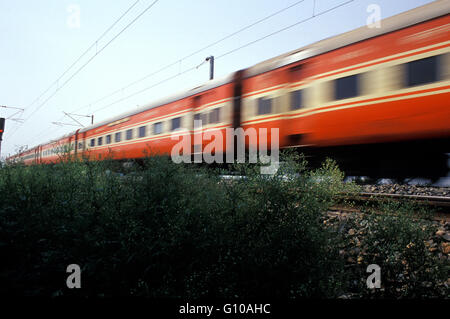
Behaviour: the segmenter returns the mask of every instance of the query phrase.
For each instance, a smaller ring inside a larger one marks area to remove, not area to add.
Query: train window
[[[78,148],[81,149],[83,148],[83,143],[80,142],[78,145]]]
[[[116,134],[115,132],[115,142],[118,143],[116,142],[121,142],[121,132],[117,132]]]
[[[103,143],[103,137],[99,137],[97,143],[98,146],[101,146]]]
[[[159,123],[155,123],[153,126],[153,132],[155,135],[163,133],[162,132],[162,122],[157,122]]]
[[[194,114],[194,127],[196,128],[201,127],[203,123],[200,124],[195,121],[200,121],[201,119],[201,114],[199,113],[196,114]]]
[[[291,110],[295,110],[300,109],[303,107],[303,95],[302,90],[298,90],[291,92]]]
[[[438,55],[410,62],[406,64],[406,86],[409,87],[435,82],[438,80]]]
[[[450,78],[450,51],[439,56],[438,60],[439,76],[439,80],[449,80]]]
[[[268,114],[271,113],[272,105],[272,99],[266,98],[259,98],[258,101],[258,115]]]
[[[206,113],[198,113],[194,115],[194,121],[201,121],[201,125],[196,124],[195,128],[200,128],[200,127],[208,124],[208,114]]]
[[[335,82],[335,99],[338,100],[342,99],[351,98],[359,95],[359,74],[354,74],[356,75],[353,75],[337,79]]]
[[[95,139],[91,139],[90,142],[90,146],[93,147],[95,146]]]
[[[209,115],[209,123],[219,123],[220,121],[220,108],[215,108],[217,109],[212,110]]]
[[[181,124],[181,118],[179,117],[177,118],[172,119],[172,123],[171,128],[172,131],[177,129],[180,128]]]
[[[106,138],[106,144],[110,144],[111,142],[111,135],[107,135]]]
[[[201,120],[201,114],[199,113],[196,114],[194,114],[194,128],[200,128],[203,124],[202,122],[200,123],[197,122]]]
[[[139,137],[141,138],[146,136],[146,126],[143,126],[139,127]]]
[[[126,138],[127,140],[131,140],[133,137],[133,129],[128,129],[126,132]]]

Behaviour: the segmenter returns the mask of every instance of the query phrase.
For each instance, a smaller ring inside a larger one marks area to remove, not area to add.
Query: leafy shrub
[[[343,183],[343,175],[334,162],[328,160],[316,171],[307,170],[305,161],[297,155],[286,154],[277,173],[273,176],[261,175],[257,165],[239,164],[226,170],[175,164],[168,157],[156,156],[124,164],[108,159],[100,162],[69,160],[51,165],[24,166],[19,164],[0,167],[0,254],[3,258],[0,267],[0,294],[31,295],[78,295],[101,296],[134,295],[154,297],[211,298],[240,298],[263,297],[288,298],[315,297],[336,297],[349,290],[348,282],[356,278],[366,278],[367,274],[357,267],[348,272],[340,251],[347,239],[324,223],[327,209],[334,203],[337,193],[355,191],[355,187]],[[384,296],[391,296],[396,291],[399,280],[396,276],[407,267],[418,271],[409,273],[406,296],[422,296],[432,291],[421,286],[424,281],[435,282],[439,270],[433,269],[433,260],[421,243],[428,233],[402,215],[372,215],[369,220],[370,232],[366,233],[367,263],[379,263],[386,275]],[[66,289],[66,266],[74,263],[80,265],[82,289]],[[245,177],[230,180],[220,177],[237,172]],[[407,264],[398,264],[405,259]]]
[[[448,265],[431,246],[433,236],[436,231],[436,227],[432,221],[418,217],[424,214],[417,214],[418,208],[409,204],[401,204],[392,202],[382,204],[384,212],[376,211],[368,212],[363,216],[354,219],[349,227],[353,229],[358,229],[354,236],[348,236],[347,241],[350,245],[357,248],[358,253],[355,257],[358,261],[351,269],[351,277],[361,279],[349,289],[356,293],[361,297],[382,298],[407,298],[446,297],[447,289],[443,284],[447,278],[448,270]],[[366,267],[371,264],[378,264],[381,269],[381,289],[367,289],[366,284]]]
[[[117,167],[117,162],[66,161],[62,163],[27,167],[16,165],[2,167],[0,171],[0,224],[1,230],[0,249],[5,261],[1,266],[2,293],[33,295],[145,295],[155,297],[245,297],[268,296],[282,297],[333,296],[340,285],[341,261],[331,248],[332,239],[320,220],[321,213],[330,205],[334,194],[342,183],[342,175],[326,166],[312,174],[305,170],[305,162],[290,157],[275,176],[261,176],[257,166],[242,165],[232,168],[241,170],[247,177],[229,182],[219,177],[221,172],[173,164],[167,157],[150,157],[138,164]],[[66,266],[74,262],[82,267],[82,290],[65,289]],[[334,182],[313,180],[314,176],[326,177]]]

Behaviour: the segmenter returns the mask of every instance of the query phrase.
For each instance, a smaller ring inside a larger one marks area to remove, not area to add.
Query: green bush
[[[85,161],[26,167],[21,165],[4,166],[0,171],[0,248],[3,260],[0,270],[2,293],[25,295],[145,295],[155,297],[246,297],[269,296],[279,297],[334,296],[341,285],[342,262],[331,248],[332,238],[321,222],[321,213],[331,204],[333,196],[342,183],[342,176],[327,166],[313,173],[306,172],[304,162],[289,157],[275,176],[260,175],[258,166],[241,165],[234,167],[245,174],[246,178],[230,181],[220,179],[220,171],[173,164],[167,157],[151,157],[125,168],[112,161],[93,162]],[[73,263],[82,267],[82,290],[65,289],[66,266]],[[315,180],[310,176],[321,177],[322,181]]]
[[[173,163],[168,157],[156,156],[125,164],[110,160],[95,162],[73,160],[51,165],[24,166],[19,164],[0,167],[0,254],[2,258],[0,269],[0,293],[12,295],[63,295],[106,296],[129,295],[154,297],[209,298],[237,298],[270,297],[276,298],[337,297],[353,289],[364,295],[361,286],[353,287],[349,282],[367,278],[367,274],[354,268],[349,272],[340,249],[347,244],[345,236],[325,223],[326,213],[339,192],[355,191],[355,187],[343,183],[343,175],[333,161],[326,161],[320,169],[310,171],[301,157],[286,153],[276,175],[261,175],[258,165],[239,164],[224,170]],[[428,266],[433,267],[433,260],[420,244],[426,234],[403,216],[373,216],[367,236],[367,263],[379,263],[386,275],[386,297],[395,286],[400,260],[407,259],[408,267],[419,270],[406,296],[426,295],[422,280],[435,282],[436,277],[428,278]],[[77,263],[82,268],[81,289],[66,289],[66,266]],[[221,174],[231,175],[239,172],[244,178],[222,179]],[[405,248],[410,242],[415,243],[414,249]],[[439,272],[432,269],[432,277]],[[391,263],[381,263],[388,259]]]
[[[353,258],[359,262],[352,265],[349,270],[350,277],[359,279],[349,286],[349,290],[365,298],[411,298],[448,297],[448,289],[444,284],[448,276],[449,266],[445,257],[441,257],[438,248],[432,248],[433,236],[437,229],[435,223],[423,217],[429,215],[420,212],[421,208],[407,203],[388,202],[380,205],[373,211],[369,211],[362,216],[355,217],[346,228],[355,229],[355,234],[346,237],[347,247],[356,247],[358,252]],[[381,275],[381,289],[367,289],[366,282],[367,275],[366,267],[371,264],[380,265]],[[382,213],[380,207],[384,208]]]

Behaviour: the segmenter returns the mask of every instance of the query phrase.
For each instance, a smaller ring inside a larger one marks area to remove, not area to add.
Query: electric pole
[[[4,131],[5,123],[5,118],[0,118],[0,160],[1,158],[1,152],[2,136]]]
[[[93,125],[94,121],[94,115],[84,115],[69,113],[63,111],[64,115],[68,117],[79,125],[79,126],[84,127],[84,125],[77,120],[74,116],[79,117],[83,117],[92,119],[91,120],[91,125]],[[58,122],[52,122],[53,124],[62,125],[74,125],[72,124],[66,124]]]
[[[214,77],[214,56],[210,56],[206,58],[207,59],[205,60],[210,62],[210,79],[211,81]]]

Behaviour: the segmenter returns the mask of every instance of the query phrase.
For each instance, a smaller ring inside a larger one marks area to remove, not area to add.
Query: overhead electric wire
[[[166,82],[184,74],[194,70],[197,69],[197,66],[194,66],[167,78],[163,80],[145,88],[131,94],[125,97],[115,101],[96,110],[93,112],[97,112],[109,107],[141,93]]]
[[[349,0],[345,2],[326,10],[307,18],[302,20],[283,28],[271,33],[238,47],[218,56],[215,60],[223,57],[240,50],[248,46],[265,39],[269,37],[284,31],[307,21],[336,9],[354,1],[355,0]],[[164,83],[170,80],[193,70],[197,68],[197,66],[185,70],[177,74],[163,80],[157,83],[140,90],[120,99],[115,101],[100,108],[95,110],[93,113],[100,111],[113,105],[123,101],[159,85]]]
[[[285,27],[262,37],[247,43],[241,46],[231,50],[225,53],[220,55],[215,58],[216,60],[230,54],[235,52],[248,46],[274,35],[289,29],[302,23],[306,22],[324,14],[343,6],[354,1],[355,0],[349,0],[345,2],[328,9],[321,12],[317,14],[313,12],[312,16]]]
[[[355,1],[353,0],[350,0],[318,13],[314,12],[312,16],[305,19],[303,19],[276,31],[275,31],[257,39],[249,42],[243,45],[219,55],[216,60],[223,57],[233,53],[242,49],[276,34],[280,33],[300,24],[304,23],[317,17],[330,12],[346,5]],[[198,67],[194,66],[165,79],[133,93],[127,96],[99,108],[93,112],[97,112],[128,99],[150,89],[162,84],[179,76],[194,70]],[[177,62],[172,64],[171,66],[179,62],[179,59]],[[300,3],[301,1],[297,2]]]
[[[175,65],[201,52],[226,40],[250,28],[275,16],[305,1],[306,0],[300,0],[269,15],[262,18],[227,35],[179,59],[153,72],[148,74],[143,77],[136,80],[121,88],[114,91],[91,103],[80,108],[75,109],[70,112],[77,112],[92,105],[102,101],[134,85]],[[167,81],[182,74],[175,75],[177,76],[172,76],[169,78],[162,81],[163,82]],[[183,71],[182,75],[183,74],[191,70],[190,69]],[[162,83],[157,83],[151,87],[153,87]],[[147,90],[150,88],[146,88]]]
[[[144,14],[156,4],[160,0],[155,0],[148,6],[137,16],[129,23],[98,51],[85,63],[74,72],[61,86],[57,87],[56,91],[44,100],[24,121],[21,125],[22,125],[30,118],[55,95],[74,77],[96,57],[118,37]],[[10,138],[17,130],[17,129],[8,137]],[[134,6],[139,0],[131,6]],[[131,10],[130,8],[127,12]]]
[[[149,6],[146,9],[127,25],[117,34],[105,45],[91,57],[88,61],[75,71],[75,73],[70,76],[55,92],[42,103],[37,108],[26,120],[32,116],[34,114],[52,97],[62,88],[75,76],[86,66],[99,54],[107,47],[119,36],[129,27],[136,21],[155,4],[160,0],[154,0],[154,2]]]
[[[224,41],[252,27],[273,17],[305,1],[306,0],[300,0],[267,16],[264,17],[250,24],[219,39],[173,62],[167,65],[136,80],[121,88],[116,90],[89,104],[75,110],[73,111],[78,111],[97,103],[102,101],[109,97],[110,97],[134,85],[175,65],[203,51]]]
[[[86,49],[68,68],[40,95],[31,103],[26,108],[30,107],[32,105],[37,101],[44,95],[56,84],[63,78],[65,74],[75,66],[93,47],[98,44],[98,42],[127,14],[140,0],[138,0],[126,10],[112,25],[105,30],[103,34]]]
[[[32,102],[24,109],[28,109],[30,107],[49,91],[52,87],[53,88],[55,84],[57,85],[60,80],[83,58],[95,45],[97,45],[100,40],[124,17],[129,11],[135,7],[135,5],[141,0],[136,0],[116,21],[104,31],[102,35],[95,40],[73,63],[44,91]],[[18,128],[18,125],[11,135],[12,136]]]

